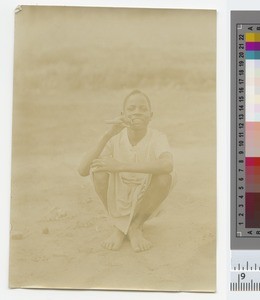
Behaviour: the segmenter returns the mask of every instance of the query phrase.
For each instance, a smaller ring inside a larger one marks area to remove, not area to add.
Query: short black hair
[[[144,96],[146,100],[150,110],[151,112],[151,103],[149,98],[146,94],[141,91],[136,89],[137,90],[134,90],[129,94],[125,97],[123,104],[123,110],[124,110],[128,99],[132,96],[135,95],[140,95]]]

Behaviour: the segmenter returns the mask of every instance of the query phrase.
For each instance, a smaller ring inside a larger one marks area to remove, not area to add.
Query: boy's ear
[[[150,117],[151,120],[153,116],[153,112],[151,112]]]

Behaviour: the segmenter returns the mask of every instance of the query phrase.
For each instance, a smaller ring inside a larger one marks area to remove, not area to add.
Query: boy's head
[[[148,125],[153,115],[153,114],[151,110],[151,103],[147,95],[142,92],[138,90],[135,90],[129,94],[125,99],[123,105],[123,113],[125,117],[131,120],[131,125],[129,126],[133,129],[139,129],[146,128]]]

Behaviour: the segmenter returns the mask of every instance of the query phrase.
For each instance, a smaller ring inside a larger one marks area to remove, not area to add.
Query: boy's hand
[[[120,172],[122,167],[122,164],[118,161],[113,158],[109,157],[105,157],[107,158],[102,158],[93,160],[91,167],[93,172]]]
[[[117,134],[122,131],[125,127],[129,127],[131,124],[131,120],[127,118],[123,117],[125,116],[121,116],[113,119],[109,120],[106,121],[106,124],[111,124],[112,126],[109,131],[109,133],[112,137],[113,136]]]

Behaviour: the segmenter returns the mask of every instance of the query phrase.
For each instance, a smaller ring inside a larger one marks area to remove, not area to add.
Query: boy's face
[[[130,119],[131,123],[130,127],[137,130],[147,128],[148,125],[152,117],[152,113],[147,100],[142,94],[136,94],[131,96],[130,96],[125,103],[124,114],[125,117]]]

